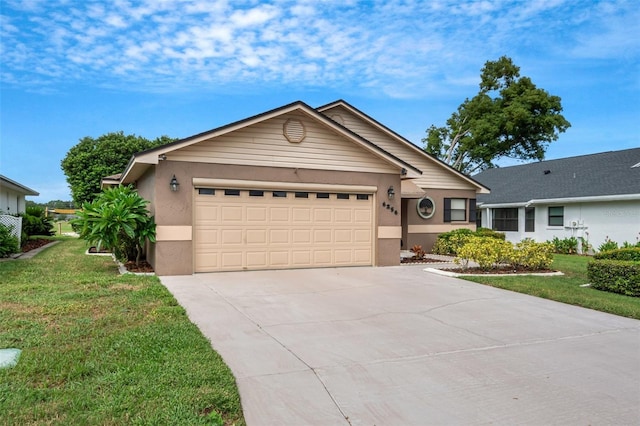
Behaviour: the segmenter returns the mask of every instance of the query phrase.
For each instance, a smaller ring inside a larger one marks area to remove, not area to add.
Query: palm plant
[[[121,186],[105,190],[92,202],[84,202],[82,211],[78,213],[78,218],[72,222],[77,228],[81,238],[101,249],[111,250],[119,260],[134,260],[138,265],[144,253],[144,248],[147,238],[150,242],[155,243],[155,225],[154,218],[150,216],[147,207],[148,202],[144,199],[130,186]]]

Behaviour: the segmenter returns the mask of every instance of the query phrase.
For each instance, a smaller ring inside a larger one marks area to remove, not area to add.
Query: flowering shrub
[[[511,265],[515,267],[520,267],[525,269],[536,270],[548,269],[553,261],[554,244],[548,242],[540,243],[534,241],[534,240],[527,238],[517,243],[512,253],[511,261]]]
[[[513,245],[509,242],[494,238],[470,237],[467,241],[458,251],[457,256],[454,260],[456,264],[461,264],[466,268],[470,260],[475,261],[484,270],[494,269],[499,263],[509,263],[512,256],[513,249]]]
[[[454,259],[455,263],[460,264],[466,269],[470,260],[477,263],[481,269],[486,270],[495,269],[499,264],[509,265],[515,268],[522,268],[532,270],[548,269],[553,261],[553,244],[549,243],[538,243],[530,239],[526,239],[514,245],[509,242],[494,238],[471,237],[464,246],[458,250],[458,256]]]
[[[436,242],[432,250],[433,254],[450,255],[455,255],[460,247],[462,247],[473,234],[472,230],[464,228],[461,228],[438,235]]]

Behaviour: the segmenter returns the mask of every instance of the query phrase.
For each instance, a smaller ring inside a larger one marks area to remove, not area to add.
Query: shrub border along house
[[[640,297],[640,248],[623,248],[599,253],[594,256],[587,265],[587,270],[589,279],[593,288],[597,289],[636,297]]]

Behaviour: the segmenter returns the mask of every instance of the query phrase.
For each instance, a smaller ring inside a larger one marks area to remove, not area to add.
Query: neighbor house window
[[[444,222],[462,221],[466,221],[466,199],[462,198],[444,198]]]
[[[481,228],[482,226],[482,210],[477,210],[476,213],[476,226],[477,228]]]
[[[535,232],[535,208],[533,207],[529,207],[525,208],[525,232]]]
[[[492,229],[499,231],[518,231],[518,208],[500,208],[496,209],[493,209]]]
[[[548,207],[548,226],[563,226],[564,222],[564,209],[563,205],[558,207]]]

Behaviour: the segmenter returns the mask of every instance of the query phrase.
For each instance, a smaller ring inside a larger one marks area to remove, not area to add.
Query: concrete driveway
[[[378,267],[221,273],[160,278],[235,373],[248,425],[307,425],[546,424],[640,424],[640,321],[619,317],[425,272],[420,266]]]

